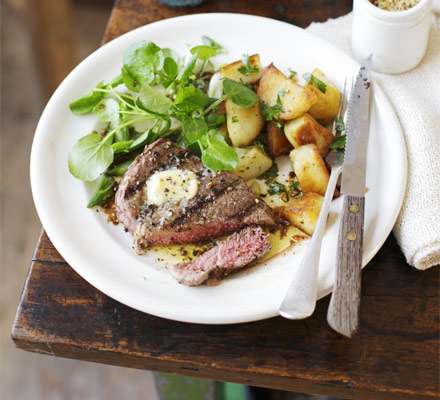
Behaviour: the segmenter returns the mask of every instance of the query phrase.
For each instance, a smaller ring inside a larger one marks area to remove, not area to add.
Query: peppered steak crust
[[[125,228],[133,234],[136,252],[143,253],[149,244],[180,244],[199,241],[235,231],[239,228],[250,225],[274,226],[276,222],[272,210],[263,202],[258,200],[249,189],[243,179],[227,171],[214,173],[203,166],[199,158],[192,156],[189,150],[175,145],[167,139],[161,138],[145,148],[128,169],[119,184],[115,199],[115,210],[118,218]],[[177,202],[168,202],[160,206],[149,203],[145,191],[146,182],[150,176],[157,172],[169,169],[182,169],[194,172],[199,182],[198,193],[191,199],[183,199]]]
[[[260,227],[247,227],[235,233],[231,236],[204,253],[192,262],[178,264],[174,266],[173,271],[174,276],[178,282],[190,286],[196,286],[205,283],[214,283],[225,276],[231,273],[241,269],[270,250],[271,246],[267,236]]]

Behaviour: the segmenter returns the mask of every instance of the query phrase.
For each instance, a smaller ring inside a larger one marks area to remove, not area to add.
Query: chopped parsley
[[[278,121],[280,112],[281,113],[285,111],[283,110],[280,96],[285,95],[283,94],[285,93],[281,94],[282,90],[277,96],[277,100],[276,104],[268,108],[268,104],[264,101],[260,104],[260,109],[262,114],[266,121]]]
[[[280,183],[276,179],[278,176],[278,168],[276,163],[274,162],[271,168],[258,178],[260,179],[264,179],[265,183],[268,187],[267,194],[272,196],[275,195],[279,195],[284,202],[288,202],[290,198],[291,199],[297,199],[302,197],[302,193],[300,188],[299,183],[295,176],[289,177],[287,184]]]
[[[231,120],[232,120],[233,123],[235,123],[239,121],[238,117],[236,116],[232,116]]]
[[[345,129],[345,124],[343,118],[341,116],[337,116],[335,119],[335,128],[338,133],[340,133],[344,131]]]
[[[243,64],[238,70],[240,73],[246,76],[250,75],[250,74],[259,72],[259,68],[256,66],[252,67],[249,55],[245,54],[243,54],[241,59]]]
[[[297,72],[289,68],[289,72],[290,72],[289,78],[292,78],[297,75]]]
[[[259,175],[259,179],[263,179],[267,180],[270,178],[276,178],[278,175],[278,167],[276,162],[273,162],[273,163],[270,169],[260,176]]]
[[[301,76],[310,84],[313,85],[319,89],[322,93],[326,93],[326,87],[327,85],[321,80],[311,73],[305,73]]]
[[[282,184],[272,179],[269,180],[265,182],[269,185],[268,192],[270,195],[274,195],[284,193],[286,192],[286,187]]]
[[[346,143],[346,136],[345,134],[343,135],[337,136],[334,141],[334,142],[329,145],[329,148],[334,149],[338,151],[344,151]]]
[[[289,185],[289,191],[295,191],[299,189],[299,181],[296,180],[292,182]]]

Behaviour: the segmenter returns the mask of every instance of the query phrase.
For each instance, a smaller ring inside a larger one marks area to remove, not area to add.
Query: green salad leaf
[[[259,103],[259,98],[255,92],[243,84],[239,82],[232,80],[226,77],[223,81],[223,88],[225,95],[231,99],[236,105],[243,107],[248,108],[255,104]]]
[[[80,98],[70,104],[70,110],[74,113],[79,115],[87,113],[93,110],[93,108],[104,98],[104,93],[94,89],[102,89],[104,86],[104,82],[102,81],[97,84],[96,88],[93,89]]]
[[[173,104],[172,100],[171,100],[161,92],[153,88],[147,84],[142,84],[139,95],[138,100],[146,110],[156,113],[162,114],[166,114],[170,109]]]
[[[208,126],[204,119],[200,118],[194,118],[192,119],[188,119],[184,121],[183,126],[183,132],[188,143],[194,143],[200,139],[206,134],[208,130]]]
[[[104,175],[101,180],[96,191],[92,196],[87,205],[88,208],[104,204],[107,199],[112,193],[113,190],[116,185],[116,182],[113,177]]]
[[[79,139],[73,147],[68,156],[68,165],[70,173],[77,178],[84,181],[92,181],[98,178],[109,166],[112,163],[114,154],[112,146],[103,140],[96,134],[89,134]]]
[[[239,160],[238,156],[234,148],[230,147],[225,141],[222,135],[215,130],[211,130],[204,138],[206,138],[205,145],[202,145],[202,156],[201,158],[204,165],[213,171],[232,170],[238,166]]]
[[[212,47],[201,45],[194,47],[190,49],[191,54],[196,55],[198,59],[203,60],[207,60],[217,54],[217,49]]]
[[[159,46],[150,41],[142,41],[133,44],[126,49],[123,56],[123,66],[122,75],[124,79],[124,73],[132,79],[135,83],[134,88],[143,83],[150,84],[154,81],[156,71],[162,70],[164,62],[164,55]]]

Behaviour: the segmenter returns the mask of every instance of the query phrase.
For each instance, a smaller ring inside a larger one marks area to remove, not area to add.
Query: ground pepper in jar
[[[418,4],[420,0],[370,0],[371,3],[381,9],[389,11],[404,11],[409,9],[413,7]]]

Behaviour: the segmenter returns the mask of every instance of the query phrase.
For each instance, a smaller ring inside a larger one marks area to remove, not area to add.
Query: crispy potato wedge
[[[272,156],[277,156],[281,154],[288,154],[292,150],[292,146],[288,139],[280,132],[280,128],[273,122],[268,122],[267,129],[267,139],[268,153]]]
[[[322,205],[324,197],[315,193],[304,193],[301,198],[290,200],[287,206],[277,208],[276,212],[293,225],[307,234],[312,235],[314,231]]]
[[[258,54],[255,54],[249,57],[251,66],[258,68],[258,72],[254,72],[247,75],[242,74],[239,70],[243,65],[243,62],[240,60],[227,65],[221,68],[219,72],[222,78],[227,78],[247,84],[252,84],[256,82],[260,79],[262,68],[260,61],[260,58]]]
[[[289,156],[291,160],[293,170],[299,182],[301,189],[304,193],[312,192],[324,196],[328,183],[329,177],[329,173],[317,147],[315,144],[306,144],[308,145],[301,146],[291,151]]]
[[[261,113],[260,108],[258,103],[248,108],[241,107],[235,104],[228,98],[225,102],[227,129],[232,145],[236,147],[243,147],[251,144],[260,133],[265,123],[264,119]]]
[[[288,78],[271,63],[263,72],[260,81],[257,93],[261,102],[265,101],[270,108],[276,104],[278,95],[280,95],[283,111],[278,116],[284,120],[289,120],[300,116],[309,110],[312,105],[316,102],[318,98],[315,92],[309,88],[298,85],[293,80]]]
[[[252,146],[245,148],[236,148],[237,153],[239,158],[239,164],[237,168],[231,172],[241,177],[246,180],[257,177],[264,173],[272,166],[273,162],[271,158],[265,154],[263,150],[258,146]]]
[[[341,99],[340,93],[336,87],[325,75],[320,69],[314,69],[311,73],[326,84],[325,94],[315,86],[309,83],[306,86],[315,92],[318,98],[317,102],[313,104],[308,112],[311,116],[325,125],[333,121],[338,112]]]
[[[334,137],[332,133],[321,125],[312,117],[307,113],[286,123],[284,127],[285,135],[294,148],[297,148],[304,145],[313,143],[318,147],[320,154],[324,156],[328,153],[330,144],[334,141]]]

